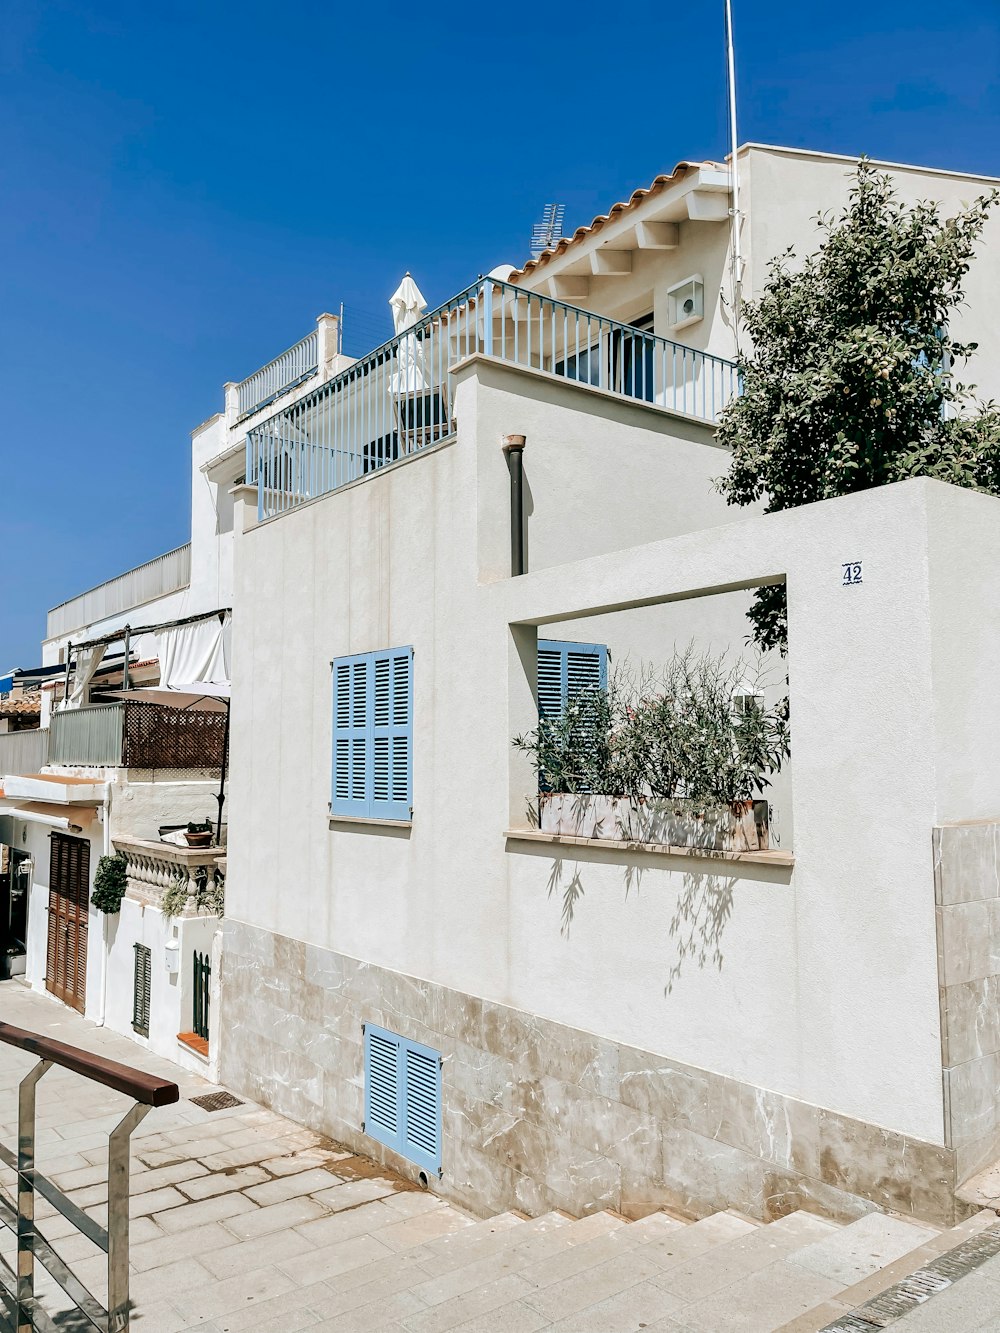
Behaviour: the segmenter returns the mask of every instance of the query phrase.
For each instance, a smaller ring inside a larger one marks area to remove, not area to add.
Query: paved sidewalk
[[[188,1099],[217,1089],[124,1037],[92,1024],[59,1003],[15,981],[0,983],[0,1019],[175,1081],[181,1090],[178,1104],[151,1111],[132,1137],[131,1190],[132,1327],[139,1333],[174,1333],[192,1327],[207,1333],[294,1333],[302,1328],[374,1329],[369,1311],[365,1323],[351,1323],[351,1301],[329,1280],[472,1224],[473,1217],[328,1140],[248,1101],[236,1108],[207,1113]],[[127,1098],[53,1066],[37,1087],[37,1166],[86,1211],[105,1223],[107,1135],[131,1104]],[[106,1300],[106,1257],[42,1200],[36,1211],[41,1231],[100,1300]],[[34,1057],[0,1043],[0,1139],[12,1148],[16,1144],[17,1082],[35,1063]],[[60,1290],[40,1276],[35,1286],[52,1311],[59,1309]],[[0,1186],[10,1198],[14,1173],[0,1164]],[[0,1250],[10,1259],[14,1248],[9,1231],[0,1227]],[[81,1325],[67,1314],[56,1320],[59,1328],[76,1329]]]

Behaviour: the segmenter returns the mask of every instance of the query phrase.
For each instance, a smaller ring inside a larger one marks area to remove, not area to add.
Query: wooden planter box
[[[638,801],[599,795],[541,793],[540,798],[540,826],[542,831],[557,835],[671,845],[675,847],[725,851],[765,851],[769,849],[768,802],[761,800],[713,806],[696,805],[691,801],[656,798]]]

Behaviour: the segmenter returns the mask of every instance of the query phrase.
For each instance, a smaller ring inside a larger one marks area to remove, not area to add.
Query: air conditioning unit
[[[669,325],[675,330],[683,328],[702,319],[704,314],[704,283],[701,275],[694,275],[667,289]]]

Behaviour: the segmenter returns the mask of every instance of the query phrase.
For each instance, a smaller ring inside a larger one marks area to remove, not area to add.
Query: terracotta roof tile
[[[554,246],[544,251],[538,258],[527,261],[520,270],[515,269],[506,280],[515,283],[521,278],[600,229],[610,222],[681,179],[691,170],[697,170],[702,167],[720,167],[718,163],[708,161],[698,162],[681,161],[677,164],[671,173],[657,175],[648,187],[636,189],[628,200],[616,202],[606,214],[597,215],[589,225],[577,228],[571,237],[563,238]]]

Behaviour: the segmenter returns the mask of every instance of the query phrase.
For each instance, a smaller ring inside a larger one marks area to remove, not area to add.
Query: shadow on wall
[[[665,996],[670,994],[681,975],[685,962],[693,961],[700,970],[710,965],[720,972],[723,964],[722,939],[726,924],[732,913],[736,878],[710,873],[685,872],[682,889],[667,931],[672,945],[672,955],[664,991]],[[566,872],[565,858],[559,856],[553,860],[547,883],[548,897],[561,896],[561,934],[568,938],[577,908],[586,894],[579,861],[575,861],[569,878],[564,880]],[[631,864],[624,868],[625,900],[632,889],[639,890],[643,873],[642,866]]]

